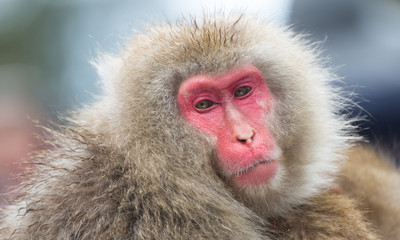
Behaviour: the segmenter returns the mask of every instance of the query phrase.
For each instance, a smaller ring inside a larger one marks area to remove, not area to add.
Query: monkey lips
[[[250,186],[255,186],[263,184],[268,184],[271,179],[275,176],[278,170],[278,161],[274,160],[275,161],[262,161],[234,175],[233,178],[234,182],[239,186],[243,187]]]
[[[250,155],[240,160],[236,159],[226,161],[223,158],[219,157],[220,161],[220,164],[225,164],[225,166],[221,166],[224,170],[225,175],[232,179],[238,187],[257,186],[263,184],[268,184],[275,176],[278,170],[279,164],[280,155],[280,151],[274,151],[272,154],[268,154],[259,160],[257,158]],[[233,162],[238,163],[233,165],[226,165],[226,163],[231,163]]]
[[[197,75],[187,79],[180,86],[177,97],[179,106],[185,119],[191,123],[197,128],[215,140],[218,157],[218,164],[226,176],[231,177],[236,184],[241,187],[266,184],[275,176],[278,169],[278,162],[279,152],[274,139],[264,120],[271,110],[273,99],[261,73],[255,66],[248,65],[219,76]]]

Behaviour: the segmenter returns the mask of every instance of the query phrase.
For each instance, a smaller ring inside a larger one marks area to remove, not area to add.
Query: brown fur
[[[379,155],[370,148],[363,146],[359,146],[352,149],[348,154],[349,160],[343,170],[343,176],[341,184],[344,194],[356,199],[361,204],[360,208],[367,212],[367,216],[385,239],[400,239],[400,174],[392,162],[385,158],[383,154]]]
[[[290,217],[286,218],[271,219],[275,226],[279,231],[277,235],[277,239],[313,239],[317,240],[328,239],[336,240],[345,239],[378,239],[375,235],[371,233],[362,215],[359,211],[355,210],[357,206],[352,200],[336,193],[330,192],[322,195],[311,200],[309,205],[300,206],[294,210]]]
[[[37,156],[31,180],[23,185],[24,194],[12,203],[1,222],[0,239],[25,239],[271,239],[275,238],[302,239],[374,239],[373,234],[352,202],[341,196],[323,195],[332,185],[343,158],[341,154],[357,136],[352,135],[351,122],[338,113],[345,105],[344,99],[329,84],[336,77],[323,66],[307,43],[287,30],[250,17],[232,16],[206,16],[203,21],[193,20],[181,21],[176,26],[162,25],[149,28],[146,34],[138,34],[126,47],[122,55],[116,58],[104,56],[105,64],[98,68],[104,84],[104,92],[95,103],[80,110],[64,131],[52,133],[54,148]],[[220,176],[212,142],[183,120],[177,108],[176,93],[181,82],[191,76],[201,73],[217,75],[246,64],[253,64],[262,72],[270,89],[277,101],[273,114],[265,120],[284,155],[277,177],[266,186],[254,188],[238,189]]]

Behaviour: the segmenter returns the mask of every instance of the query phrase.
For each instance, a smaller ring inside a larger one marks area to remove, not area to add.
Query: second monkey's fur
[[[354,139],[350,122],[338,114],[344,105],[344,100],[328,84],[336,78],[321,65],[314,51],[299,37],[270,23],[249,17],[231,16],[208,16],[201,20],[183,20],[174,26],[162,24],[148,29],[145,34],[137,34],[118,57],[104,56],[98,67],[104,86],[103,93],[95,103],[82,109],[74,118],[72,125],[53,136],[54,149],[46,152],[36,158],[37,165],[24,189],[26,193],[8,207],[0,227],[0,239],[249,239],[377,239],[353,201],[344,196],[329,192],[343,158],[342,154]],[[282,173],[267,186],[240,190],[221,177],[216,166],[214,147],[208,139],[184,121],[177,107],[176,96],[181,81],[197,74],[209,74],[218,75],[247,64],[255,65],[262,73],[270,90],[277,101],[271,131],[283,152]]]

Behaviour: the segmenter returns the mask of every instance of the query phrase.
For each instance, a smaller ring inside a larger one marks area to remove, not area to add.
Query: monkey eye
[[[213,101],[209,100],[202,100],[198,102],[195,106],[197,109],[202,110],[209,108],[215,104]]]
[[[236,97],[242,97],[246,95],[250,92],[252,88],[248,86],[242,86],[244,87],[240,87],[235,90],[234,95]]]

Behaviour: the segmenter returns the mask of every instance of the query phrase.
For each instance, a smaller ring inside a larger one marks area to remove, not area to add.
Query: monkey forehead
[[[264,82],[264,79],[261,73],[254,65],[248,65],[234,70],[229,72],[222,75],[214,76],[206,75],[202,74],[191,77],[183,81],[179,89],[179,93],[195,93],[203,89],[226,89],[237,83],[238,81],[243,80],[248,80],[256,82]]]
[[[173,71],[178,72],[180,76],[185,76],[182,80],[195,73],[209,73],[218,74],[235,67],[245,54],[250,44],[256,38],[252,36],[255,32],[249,31],[250,23],[256,24],[255,20],[251,21],[242,15],[237,15],[233,14],[228,16],[208,16],[198,19],[183,19],[175,24],[161,24],[154,26],[149,26],[144,33],[137,33],[132,41],[127,44],[128,54],[125,58],[125,63],[128,63],[129,67],[140,66],[150,66],[149,71],[162,74]]]

